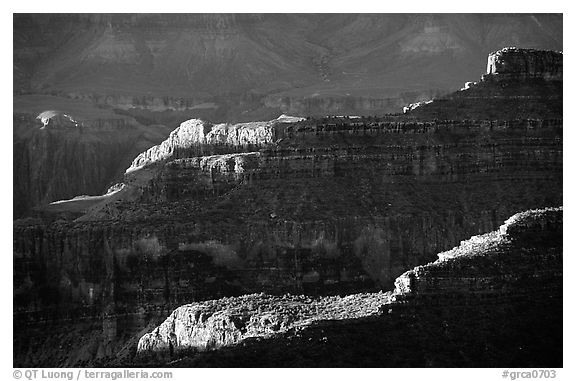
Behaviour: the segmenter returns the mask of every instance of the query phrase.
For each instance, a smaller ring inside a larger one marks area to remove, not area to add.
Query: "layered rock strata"
[[[563,52],[546,51],[530,49],[521,49],[512,47],[499,50],[492,53],[488,56],[487,71],[484,80],[490,79],[501,80],[524,80],[536,78],[541,78],[545,80],[562,80],[563,74]]]
[[[405,109],[408,114],[420,118],[429,118],[444,119],[448,117],[456,117],[462,119],[475,119],[479,118],[500,119],[522,119],[555,118],[562,114],[562,90],[563,56],[562,52],[512,48],[504,48],[490,54],[488,58],[487,72],[482,76],[481,81],[472,83],[468,82],[461,90],[438,98],[416,107],[409,106]]]
[[[296,352],[309,346],[326,350],[340,341],[344,326],[365,336],[373,328],[410,324],[398,335],[389,331],[371,331],[383,340],[392,339],[396,350],[404,354],[414,342],[413,332],[422,335],[422,341],[432,334],[438,334],[448,341],[440,354],[429,354],[429,361],[436,361],[435,367],[450,365],[451,361],[442,357],[459,348],[460,352],[452,361],[475,364],[476,360],[465,357],[475,352],[463,344],[453,345],[459,340],[474,342],[467,337],[472,326],[486,347],[478,350],[484,358],[496,342],[485,331],[491,320],[480,315],[492,310],[494,321],[500,321],[500,311],[507,311],[520,327],[549,314],[539,325],[552,322],[547,331],[538,333],[533,327],[527,331],[537,333],[529,340],[539,340],[547,336],[555,340],[561,338],[562,325],[555,314],[561,314],[562,276],[562,208],[550,208],[519,213],[510,218],[496,231],[464,241],[451,251],[440,253],[438,260],[407,272],[396,280],[394,292],[313,299],[301,296],[274,297],[265,295],[255,295],[202,302],[183,306],[174,311],[161,325],[141,338],[138,345],[138,354],[161,363],[169,359],[180,358],[181,366],[215,364],[211,361],[222,361],[219,366],[230,366],[260,353],[275,344],[285,353],[284,361],[310,365],[293,357]],[[510,353],[486,366],[510,363],[527,365],[539,352],[550,364],[559,360],[548,356],[547,350],[557,351],[553,340],[544,340],[540,349],[531,344],[528,348],[517,347]],[[349,356],[364,353],[363,363],[380,359],[380,355],[363,352],[365,344],[358,348],[348,347],[344,350]],[[268,361],[278,367],[283,359],[265,355],[265,359],[252,365],[263,366]],[[443,327],[440,331],[432,313],[442,308]],[[195,357],[194,352],[217,349],[230,346],[230,351],[208,353]],[[516,344],[526,341],[514,336],[519,332],[501,332]],[[323,365],[343,366],[329,357],[321,359]],[[455,319],[455,315],[462,312],[472,320]],[[389,359],[378,366],[386,366],[397,360]],[[417,364],[423,360],[416,358],[406,363]],[[496,334],[510,328],[508,322],[505,328],[497,329]],[[403,343],[396,340],[405,335],[407,340]],[[518,310],[527,304],[531,304],[530,308]],[[552,307],[550,311],[537,310]]]
[[[510,218],[496,231],[471,238],[452,250],[438,254],[439,260],[424,266],[419,266],[397,278],[392,298],[393,302],[410,303],[426,303],[426,299],[435,298],[458,298],[462,301],[466,298],[477,299],[530,297],[532,295],[549,292],[557,297],[561,295],[562,285],[562,235],[563,217],[561,208],[548,208],[519,213]]]
[[[39,366],[58,360],[71,366],[81,361],[65,352],[53,351],[49,360],[35,352],[41,343],[58,342],[50,330],[37,330],[33,337],[25,334],[43,325],[58,327],[81,318],[95,323],[84,330],[90,344],[78,341],[84,361],[102,361],[123,348],[127,332],[140,331],[182,304],[235,295],[265,292],[272,294],[295,293],[325,295],[389,289],[397,277],[410,268],[434,259],[437,253],[456,246],[462,239],[494,230],[510,215],[526,209],[562,205],[562,143],[561,94],[555,84],[539,95],[544,103],[533,102],[528,115],[511,120],[506,107],[480,119],[458,119],[458,101],[447,99],[447,119],[422,118],[412,115],[437,103],[422,106],[405,116],[312,118],[305,120],[282,118],[276,121],[236,125],[212,125],[196,120],[183,123],[166,141],[140,155],[116,189],[100,199],[82,197],[52,206],[49,220],[16,221],[14,225],[14,308],[18,330],[15,363]],[[509,98],[537,93],[542,88],[529,81],[520,86],[497,87],[494,80],[484,84]],[[479,116],[487,101],[498,103],[498,98],[469,99]],[[72,210],[81,216],[74,221],[60,219]]]
[[[317,123],[291,125],[291,131],[284,131],[284,140],[260,151],[199,157],[167,158],[127,174],[127,185],[114,194],[114,200],[83,216],[83,221],[53,223],[21,221],[14,225],[15,309],[18,331],[26,331],[39,324],[56,324],[78,318],[92,319],[110,310],[98,336],[103,337],[86,352],[85,359],[104,359],[118,349],[114,343],[124,342],[119,332],[133,332],[147,328],[148,323],[184,303],[252,292],[330,294],[387,287],[406,269],[428,261],[438,252],[454,246],[465,237],[493,230],[510,214],[527,207],[560,204],[562,199],[561,175],[562,167],[561,127],[553,121],[527,122],[512,126],[484,123],[441,128],[433,124],[353,126]],[[17,363],[30,364],[36,356],[31,353]],[[129,182],[144,175],[145,181]]]
[[[192,119],[184,122],[170,134],[168,138],[159,145],[152,147],[135,158],[126,172],[128,173],[155,162],[161,161],[169,158],[195,154],[199,156],[215,150],[224,152],[236,149],[243,150],[253,149],[272,144],[276,139],[275,127],[284,121],[291,123],[301,120],[301,118],[282,116],[276,120],[265,122],[257,122],[234,124],[221,124],[213,125],[202,120]]]
[[[330,130],[319,125],[292,126],[297,132],[285,132],[287,138],[276,147],[253,152],[162,160],[161,164],[131,173],[128,178],[146,174],[148,180],[133,184],[129,183],[114,195],[114,199],[81,218],[86,222],[63,225],[15,225],[15,255],[38,262],[47,255],[60,255],[61,246],[43,237],[53,236],[73,253],[83,250],[94,253],[98,247],[80,249],[81,235],[89,232],[109,241],[112,249],[121,259],[134,252],[136,240],[154,237],[159,241],[158,255],[169,255],[191,245],[201,245],[213,241],[233,251],[248,273],[259,273],[260,282],[248,274],[242,285],[256,292],[269,282],[270,267],[284,282],[271,281],[278,287],[299,287],[308,273],[318,285],[339,283],[353,273],[352,280],[366,270],[370,279],[384,285],[390,282],[408,266],[421,263],[438,251],[450,247],[464,237],[494,229],[508,214],[530,206],[542,206],[561,202],[562,145],[560,128],[556,123],[527,121],[515,127],[488,123],[467,126],[457,125],[421,124],[414,132],[411,126],[388,125],[363,127],[347,126]],[[331,260],[333,265],[313,264],[317,255]],[[42,246],[31,246],[29,241],[46,241]],[[371,145],[361,144],[370,139]]]

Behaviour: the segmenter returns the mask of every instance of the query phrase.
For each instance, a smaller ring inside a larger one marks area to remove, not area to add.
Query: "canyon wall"
[[[150,330],[181,304],[251,293],[329,295],[392,288],[394,280],[410,268],[434,260],[437,253],[452,248],[463,239],[495,230],[511,215],[528,209],[562,205],[562,82],[535,77],[525,81],[489,81],[417,108],[404,116],[299,118],[283,116],[274,121],[215,125],[195,119],[183,123],[162,143],[141,150],[113,194],[90,201],[76,220],[66,219],[71,203],[62,203],[42,218],[14,221],[14,293],[15,333],[15,365],[24,366],[96,364],[132,356],[136,347],[135,334]],[[414,289],[407,280],[405,298],[418,297],[417,290],[445,284],[435,280],[429,286],[424,276]],[[42,348],[64,340],[70,347],[42,354]],[[57,136],[50,125],[33,133]],[[70,334],[64,327],[71,321],[81,321]],[[475,309],[462,312],[474,319]]]
[[[265,122],[257,122],[233,124],[219,124],[213,125],[198,119],[192,119],[181,123],[179,127],[172,131],[167,139],[160,144],[151,148],[137,156],[133,161],[127,172],[131,172],[149,164],[161,161],[172,157],[201,156],[217,152],[250,151],[273,143],[276,139],[276,127],[280,122],[276,120]],[[293,118],[294,122],[302,118]]]
[[[393,280],[407,269],[433,259],[436,253],[454,246],[462,239],[495,229],[511,214],[528,208],[562,204],[562,128],[556,121],[524,122],[499,128],[497,123],[446,123],[440,127],[433,123],[398,125],[394,123],[363,127],[300,122],[283,131],[284,140],[250,154],[241,152],[204,157],[165,157],[126,174],[126,184],[145,173],[148,179],[138,184],[138,193],[119,193],[121,199],[82,217],[83,222],[16,222],[14,226],[15,308],[18,324],[32,326],[71,319],[104,319],[99,336],[109,341],[94,343],[85,358],[106,358],[122,340],[117,327],[136,332],[183,303],[254,292],[330,294],[391,287]]]
[[[385,293],[352,294],[345,297],[324,297],[249,295],[189,304],[179,307],[160,325],[139,339],[137,356],[131,363],[182,366],[205,366],[232,367],[242,363],[254,366],[328,366],[333,367],[360,366],[472,366],[480,364],[487,366],[557,366],[561,364],[562,316],[562,208],[549,208],[520,213],[509,218],[498,230],[463,241],[454,249],[439,254],[437,261],[414,268],[396,279],[394,291]]]

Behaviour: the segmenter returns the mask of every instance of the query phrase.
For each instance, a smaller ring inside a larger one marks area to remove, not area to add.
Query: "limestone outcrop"
[[[239,150],[252,150],[272,144],[277,138],[275,126],[281,123],[293,123],[299,121],[303,118],[288,117],[283,115],[279,118],[268,122],[256,122],[233,124],[224,123],[215,125],[196,119],[187,120],[172,132],[168,138],[160,144],[151,148],[137,156],[126,171],[128,173],[148,165],[171,158],[187,157],[194,154],[198,155]]]
[[[71,116],[54,110],[48,110],[50,111],[45,111],[39,114],[36,118],[40,120],[43,124],[42,129],[47,127],[50,123],[50,128],[54,127],[59,128],[69,128],[78,127],[78,122],[74,120]]]
[[[218,299],[178,307],[158,328],[140,338],[137,351],[142,355],[157,353],[174,356],[179,352],[194,350],[209,350],[234,345],[248,338],[259,337],[263,338],[284,333],[296,328],[302,329],[316,322],[324,320],[338,320],[359,318],[378,314],[380,306],[388,301],[389,297],[388,293],[376,293],[372,294],[356,294],[343,297],[336,296],[317,299],[299,295],[272,296],[263,294],[246,295],[241,297]]]
[[[488,57],[487,71],[482,80],[488,80],[493,79],[498,81],[505,80],[525,80],[529,79],[562,80],[563,72],[563,56],[562,52],[548,51],[529,49],[523,49],[512,47],[508,47],[491,53]]]

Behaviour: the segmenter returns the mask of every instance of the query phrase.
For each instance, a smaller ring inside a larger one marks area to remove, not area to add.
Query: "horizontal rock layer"
[[[169,137],[159,145],[152,147],[135,158],[127,172],[131,172],[144,166],[174,157],[205,154],[217,149],[222,152],[233,149],[245,150],[252,149],[272,144],[276,139],[275,126],[279,124],[279,119],[267,122],[257,122],[234,124],[221,124],[213,125],[199,120],[193,119],[184,122],[176,129],[170,133]]]
[[[20,324],[102,316],[104,310],[113,316],[96,336],[102,340],[86,358],[93,359],[115,351],[113,343],[123,343],[121,332],[135,332],[145,328],[152,317],[159,317],[179,305],[192,301],[259,291],[326,293],[355,291],[388,284],[409,267],[428,261],[435,253],[452,247],[465,237],[494,229],[510,214],[528,205],[543,206],[561,204],[561,142],[555,139],[529,138],[523,133],[512,143],[497,142],[492,148],[487,145],[475,154],[467,153],[474,145],[463,145],[438,151],[431,147],[422,150],[402,149],[395,154],[381,147],[385,157],[366,155],[328,156],[326,163],[334,163],[334,173],[330,167],[313,166],[317,158],[301,160],[302,152],[267,157],[262,172],[250,179],[251,166],[274,151],[209,159],[176,159],[142,189],[142,197],[135,203],[121,203],[110,207],[108,216],[100,221],[43,225],[17,224],[14,228],[15,313]],[[394,154],[398,169],[384,165]],[[178,171],[170,166],[183,166]]]
[[[526,122],[500,129],[497,122],[440,128],[432,124],[393,130],[389,125],[367,127],[291,126],[296,130],[284,133],[285,138],[276,146],[253,152],[167,160],[164,166],[150,168],[149,179],[133,186],[135,197],[123,189],[116,194],[117,200],[82,218],[86,222],[29,225],[25,222],[15,224],[15,289],[20,298],[15,311],[51,311],[55,301],[79,307],[106,304],[103,294],[113,270],[91,272],[111,259],[123,287],[115,289],[116,305],[130,311],[180,302],[187,298],[202,299],[213,297],[223,287],[231,292],[279,292],[305,290],[324,293],[389,284],[407,268],[424,262],[468,236],[487,232],[497,227],[507,215],[529,207],[561,204],[562,158],[561,127],[546,121]],[[45,290],[54,290],[53,301],[42,301]],[[142,262],[141,254],[150,251],[150,262]],[[150,272],[156,262],[166,272]],[[143,170],[132,172],[127,178],[140,176]],[[201,278],[195,273],[205,265]]]

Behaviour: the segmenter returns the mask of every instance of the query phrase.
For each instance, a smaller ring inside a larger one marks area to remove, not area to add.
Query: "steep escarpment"
[[[259,291],[271,284],[279,290],[311,286],[322,290],[357,279],[363,273],[369,279],[385,286],[409,266],[421,263],[439,251],[451,247],[464,237],[495,229],[507,215],[526,208],[560,204],[562,199],[562,153],[561,128],[558,121],[526,121],[506,126],[491,122],[398,124],[366,125],[292,124],[281,142],[259,151],[166,159],[128,173],[125,187],[116,193],[113,202],[103,202],[69,227],[45,226],[41,232],[53,232],[72,245],[72,253],[79,238],[67,238],[71,231],[93,229],[104,234],[121,229],[116,236],[125,238],[110,243],[114,249],[131,251],[135,241],[148,234],[157,236],[164,256],[187,245],[202,245],[210,241],[231,249],[246,268],[241,284],[246,290]],[[21,248],[26,255],[41,261],[43,249],[58,254],[59,248],[48,243],[41,249]],[[174,149],[158,150],[169,155]],[[189,152],[201,146],[191,144]]]
[[[286,138],[277,146],[250,152],[171,159],[157,167],[146,167],[129,173],[126,179],[138,178],[143,171],[149,179],[136,186],[135,196],[126,191],[122,201],[104,204],[83,216],[80,220],[105,226],[111,222],[127,223],[129,227],[178,226],[172,237],[158,237],[174,250],[181,244],[195,244],[200,239],[212,239],[235,248],[240,258],[249,259],[257,249],[275,262],[295,251],[302,254],[314,246],[332,245],[338,253],[365,261],[363,267],[371,270],[371,278],[383,284],[393,280],[407,260],[416,265],[442,248],[450,247],[464,236],[491,230],[509,214],[531,205],[542,206],[561,202],[561,150],[560,129],[557,122],[549,121],[536,126],[529,122],[510,127],[487,123],[452,125],[447,124],[409,125],[385,124],[381,126],[355,127],[321,131],[321,125],[292,126],[298,133],[285,132]],[[188,238],[179,232],[181,225],[196,226]],[[314,267],[300,272],[319,273],[319,280],[328,275]],[[352,128],[356,128],[357,144],[350,144]],[[256,264],[261,277],[267,265]],[[280,270],[285,267],[280,262],[275,266]],[[404,223],[413,226],[405,231]],[[297,277],[293,286],[298,287]]]
[[[505,48],[492,53],[488,57],[487,74],[498,80],[526,80],[532,78],[542,78],[546,80],[562,80],[563,76],[563,56],[562,52],[536,50],[532,49]]]
[[[484,366],[557,366],[561,364],[558,348],[562,338],[562,210],[549,208],[521,213],[510,218],[496,231],[464,241],[453,250],[439,254],[439,259],[432,263],[417,267],[398,278],[393,292],[313,299],[301,296],[273,297],[265,295],[254,295],[195,303],[178,308],[158,327],[141,338],[138,345],[139,361],[180,366],[236,366],[242,363],[258,366]]]

